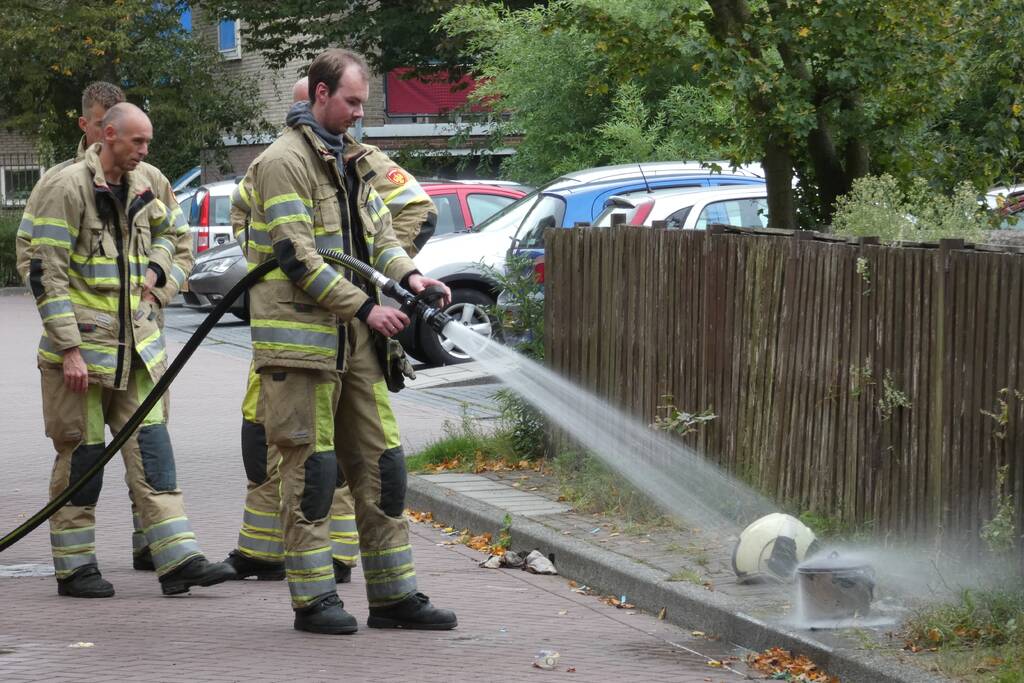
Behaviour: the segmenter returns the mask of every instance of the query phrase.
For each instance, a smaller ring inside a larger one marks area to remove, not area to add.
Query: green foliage
[[[81,133],[76,124],[81,108],[81,91],[91,81],[106,80],[121,85],[130,100],[146,109],[153,121],[154,135],[149,160],[171,178],[199,163],[201,149],[224,150],[223,136],[268,130],[260,114],[255,82],[227,76],[220,68],[221,59],[214,46],[181,29],[180,16],[187,3],[182,0],[155,3],[150,0],[120,0],[110,3],[87,3],[50,0],[40,3],[8,2],[0,28],[0,123],[38,138],[44,157],[55,162],[72,156]]]
[[[614,514],[625,518],[629,523],[647,526],[670,524],[668,520],[658,506],[641,492],[603,464],[595,457],[585,453],[568,452],[558,455],[553,461],[553,468],[559,480],[560,493],[580,512]]]
[[[545,436],[547,424],[542,414],[530,405],[516,393],[507,389],[502,389],[494,394],[500,408],[501,424],[499,431],[508,442],[516,454],[522,459],[531,460],[545,457]]]
[[[1017,534],[1015,521],[1015,508],[1013,496],[1006,492],[1009,466],[1004,464],[997,472],[997,481],[996,512],[992,519],[985,522],[982,526],[980,534],[990,551],[995,554],[1007,554],[1015,548]]]
[[[510,513],[506,513],[503,518],[502,525],[499,531],[499,536],[495,546],[506,550],[510,548],[512,543],[511,528],[513,523],[513,519]]]
[[[969,242],[983,241],[989,226],[988,218],[977,202],[977,193],[969,183],[960,183],[950,196],[935,192],[923,178],[916,178],[908,184],[902,184],[890,175],[884,174],[880,176],[868,176],[855,181],[851,192],[838,200],[832,227],[832,233],[851,236],[874,236],[886,241],[901,242],[937,241],[942,238],[961,238]]]
[[[854,524],[832,516],[824,515],[810,511],[804,511],[798,515],[799,520],[813,531],[816,537],[823,540],[836,541],[863,542],[871,539],[873,531],[873,523]]]
[[[16,234],[21,217],[19,213],[4,211],[0,211],[0,287],[13,286],[20,284],[15,266],[16,260]]]
[[[517,462],[521,459],[513,448],[507,436],[503,432],[491,433],[485,431],[470,417],[464,416],[458,424],[446,420],[443,428],[444,436],[428,445],[420,452],[406,459],[406,468],[412,472],[422,471],[430,467],[459,460],[460,464],[454,471],[470,471],[478,457],[489,460],[502,460],[508,462]]]
[[[1024,586],[1018,585],[1011,588],[994,590],[963,590],[954,602],[928,606],[918,610],[905,624],[908,641],[919,648],[937,648],[939,652],[938,662],[948,675],[969,677],[973,680],[995,681],[1009,683],[1024,680]]]
[[[539,360],[544,357],[544,309],[543,286],[537,282],[534,272],[532,259],[520,254],[510,256],[503,271],[492,268],[485,268],[488,275],[502,292],[509,305],[495,308],[492,313],[498,322],[499,327],[517,351],[531,358]]]
[[[673,396],[668,394],[661,397],[662,401],[656,408],[655,422],[651,425],[655,430],[670,432],[683,436],[698,431],[701,427],[718,417],[709,409],[693,414],[681,411],[675,406]]]
[[[887,370],[883,378],[883,386],[882,395],[879,399],[877,405],[880,416],[883,421],[888,421],[897,409],[908,409],[912,407],[912,403],[907,395],[897,387],[891,371]]]
[[[1015,397],[1017,401],[1024,401],[1024,392],[1014,390],[1011,395],[1009,388],[1005,387],[999,390],[997,400],[997,412],[993,412],[985,410],[979,411],[984,415],[989,417],[996,422],[996,427],[992,435],[1000,441],[1005,440],[1008,433],[1010,421],[1010,400]]]
[[[729,103],[712,91],[691,87],[696,81],[692,67],[700,47],[698,36],[681,21],[682,13],[701,3],[640,0],[624,3],[607,0],[557,1],[512,12],[495,7],[464,4],[445,15],[439,25],[442,31],[464,38],[479,57],[477,71],[485,80],[477,92],[479,99],[497,100],[502,111],[497,138],[518,132],[526,135],[502,170],[510,177],[538,184],[557,174],[595,165],[657,159],[718,158],[721,152],[715,138],[731,124]],[[663,24],[679,30],[670,35]]]

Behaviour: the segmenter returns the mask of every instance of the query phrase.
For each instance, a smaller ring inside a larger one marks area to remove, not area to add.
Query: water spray
[[[239,296],[278,265],[276,259],[272,258],[257,266],[236,283],[195,331],[163,375],[133,414],[113,438],[97,461],[78,480],[74,481],[30,518],[0,539],[0,552],[4,551],[43,523],[97,475],[130,437],[160,399],[213,327],[222,317]],[[386,294],[399,302],[402,311],[410,316],[416,316],[440,334],[446,327],[457,328],[460,324],[430,302],[442,294],[441,288],[429,287],[416,296],[397,283],[356,258],[335,250],[318,249],[317,253],[327,260],[349,268],[378,287]]]

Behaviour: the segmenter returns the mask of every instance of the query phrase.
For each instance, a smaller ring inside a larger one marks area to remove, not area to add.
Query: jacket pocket
[[[337,190],[333,185],[327,184],[316,186],[314,193],[314,226],[328,232],[337,232],[341,230],[341,210]]]

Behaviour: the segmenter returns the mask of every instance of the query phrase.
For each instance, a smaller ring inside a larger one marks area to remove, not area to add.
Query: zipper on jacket
[[[121,232],[120,219],[124,212],[124,208],[113,192],[106,188],[97,188],[98,192],[106,193],[115,206],[116,210],[112,217],[117,262],[119,285],[118,320],[119,325],[117,359],[114,380],[114,387],[119,389],[124,371],[125,359],[125,330],[126,324],[134,324],[130,317],[126,320],[124,315],[125,305],[125,299],[128,294],[128,283],[125,277],[125,272],[130,272],[126,262],[127,258],[123,245],[124,240]]]

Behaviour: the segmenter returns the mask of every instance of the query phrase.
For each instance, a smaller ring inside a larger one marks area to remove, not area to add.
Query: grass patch
[[[700,586],[704,583],[703,577],[696,571],[688,569],[684,569],[670,575],[666,580],[670,582],[688,582]]]
[[[473,471],[475,464],[482,460],[497,460],[507,462],[515,462],[519,460],[506,435],[500,431],[489,433],[482,430],[469,419],[464,418],[459,424],[446,421],[444,428],[444,437],[430,444],[421,452],[406,459],[407,469],[412,472],[422,472],[443,465],[447,471]]]
[[[627,527],[639,527],[646,528],[670,526],[671,522],[649,498],[593,457],[583,453],[563,453],[553,460],[553,470],[558,478],[560,494],[580,512],[615,514],[623,518]]]
[[[806,510],[798,515],[799,520],[812,530],[818,539],[825,539],[835,541],[864,542],[873,538],[873,523],[854,524],[834,517],[822,515]]]
[[[955,601],[920,609],[906,623],[907,646],[912,650],[932,650],[937,651],[936,664],[945,675],[966,680],[999,683],[1024,683],[1024,583],[1019,583],[1011,589],[993,590],[963,590]]]

